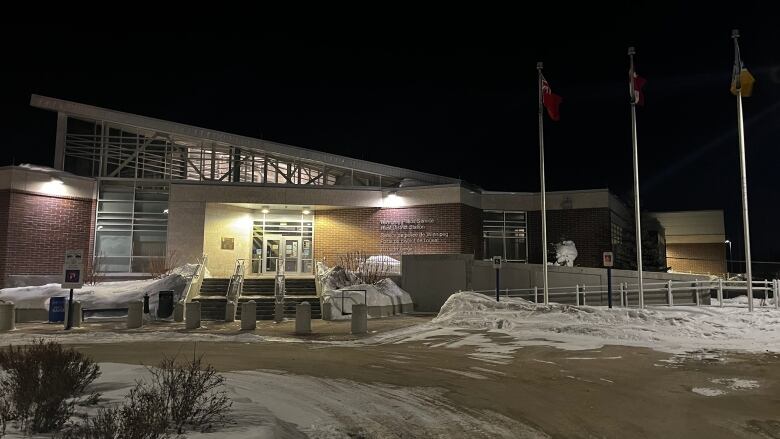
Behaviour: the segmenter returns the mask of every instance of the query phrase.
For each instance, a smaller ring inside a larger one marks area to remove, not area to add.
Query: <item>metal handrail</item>
[[[233,274],[230,279],[226,293],[226,299],[229,301],[237,301],[242,292],[245,267],[245,259],[241,258],[236,260],[236,263]]]
[[[195,272],[192,277],[189,281],[185,289],[185,293],[183,298],[181,301],[185,303],[190,303],[195,296],[199,293],[200,289],[203,279],[203,272],[206,266],[208,257],[204,252],[201,257],[196,268]]]

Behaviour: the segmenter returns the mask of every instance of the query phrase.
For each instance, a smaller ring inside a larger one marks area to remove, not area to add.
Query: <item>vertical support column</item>
[[[668,280],[667,283],[667,302],[668,306],[672,307],[673,305],[673,289],[672,280]]]
[[[67,115],[63,113],[58,113],[55,143],[55,149],[54,168],[60,170],[64,170],[64,160],[67,129]]]
[[[626,301],[625,300],[625,296],[624,283],[620,283],[620,306],[622,307],[626,307],[627,305]]]
[[[696,306],[700,306],[700,300],[699,291],[700,291],[699,287],[699,283],[698,281],[694,281],[694,285],[695,301]]]
[[[718,291],[717,291],[719,306],[723,308],[723,279],[718,279]]]
[[[776,309],[780,309],[780,301],[778,297],[778,294],[780,294],[780,280],[775,279],[774,282],[773,296],[775,307]]]
[[[576,284],[575,287],[575,305],[580,305],[580,291],[579,284]]]
[[[534,303],[538,303],[538,287],[536,286],[534,286]]]
[[[769,284],[767,279],[765,279],[764,282],[764,304],[766,304],[768,299],[768,296]]]

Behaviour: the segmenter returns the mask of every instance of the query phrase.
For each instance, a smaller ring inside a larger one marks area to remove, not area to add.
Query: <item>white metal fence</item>
[[[643,282],[644,300],[646,305],[657,306],[694,305],[731,306],[748,305],[730,300],[727,298],[747,295],[747,281],[718,280]],[[604,285],[576,285],[563,287],[548,287],[550,301],[565,304],[592,305],[608,305],[608,288]],[[753,303],[763,308],[771,306],[780,309],[780,300],[776,300],[780,292],[780,280],[753,281]],[[628,307],[639,307],[638,284],[619,283],[613,285],[612,294],[613,306]],[[499,290],[499,298],[521,298],[536,303],[543,303],[543,293],[540,287],[516,289],[503,288]],[[471,291],[495,297],[496,289]]]

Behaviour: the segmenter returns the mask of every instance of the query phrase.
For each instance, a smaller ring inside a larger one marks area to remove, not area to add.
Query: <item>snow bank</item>
[[[578,256],[578,252],[574,242],[570,240],[565,240],[560,243],[553,244],[555,248],[556,254],[556,260],[555,264],[561,266],[574,267],[574,261]]]
[[[389,275],[400,275],[401,273],[400,261],[389,256],[384,255],[380,256],[373,256],[366,258],[366,260],[360,264],[361,268],[366,271],[377,270],[384,270]]]
[[[442,307],[438,316],[422,328],[417,328],[415,333],[405,334],[411,339],[419,339],[442,334],[442,328],[489,330],[508,334],[521,344],[548,344],[567,349],[594,349],[609,344],[648,347],[667,352],[682,352],[703,349],[741,350],[755,352],[780,352],[780,310],[773,308],[757,308],[750,314],[744,306],[706,306],[652,307],[645,309],[608,308],[554,304],[547,305],[537,304],[518,298],[502,299],[500,303],[482,294],[465,292],[452,295]]]
[[[324,289],[322,296],[322,304],[329,304],[331,312],[329,316],[331,320],[350,319],[353,304],[367,304],[369,317],[381,317],[411,311],[412,305],[412,300],[410,295],[399,287],[390,279],[384,279],[373,285],[363,284],[353,285],[337,289]]]
[[[160,279],[155,279],[109,282],[103,282],[96,285],[85,285],[80,289],[74,290],[74,300],[81,302],[84,309],[95,308],[116,308],[125,307],[128,302],[136,300],[143,300],[144,293],[148,293],[150,297],[150,305],[156,308],[158,297],[156,293],[162,290],[174,290],[174,298],[181,294],[187,283],[186,274],[195,270],[191,267],[184,266],[178,268],[168,275]],[[0,300],[13,302],[19,309],[48,309],[50,297],[67,297],[70,290],[62,289],[60,284],[45,284],[47,285],[10,288],[0,289]]]

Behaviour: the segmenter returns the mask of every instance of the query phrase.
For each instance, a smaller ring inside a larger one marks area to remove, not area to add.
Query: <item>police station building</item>
[[[472,254],[477,260],[497,256],[514,263],[542,263],[540,199],[538,193],[488,191],[461,180],[208,129],[46,97],[33,94],[30,105],[56,114],[54,167],[20,166],[0,168],[0,279],[3,287],[59,280],[64,249],[81,248],[104,276],[118,279],[146,276],[158,265],[191,263],[208,254],[208,271],[214,276],[228,276],[240,260],[246,260],[246,277],[274,274],[280,265],[288,275],[312,276],[317,260],[333,265],[346,252],[361,251],[368,255],[443,254]],[[599,267],[603,251],[614,251],[616,267],[631,267],[633,256],[633,220],[630,210],[606,189],[548,192],[548,241],[573,240],[578,251],[576,266]],[[662,225],[648,221],[648,240],[664,259],[666,242]],[[716,254],[724,254],[721,236],[710,243]],[[660,268],[667,260],[647,261]]]

